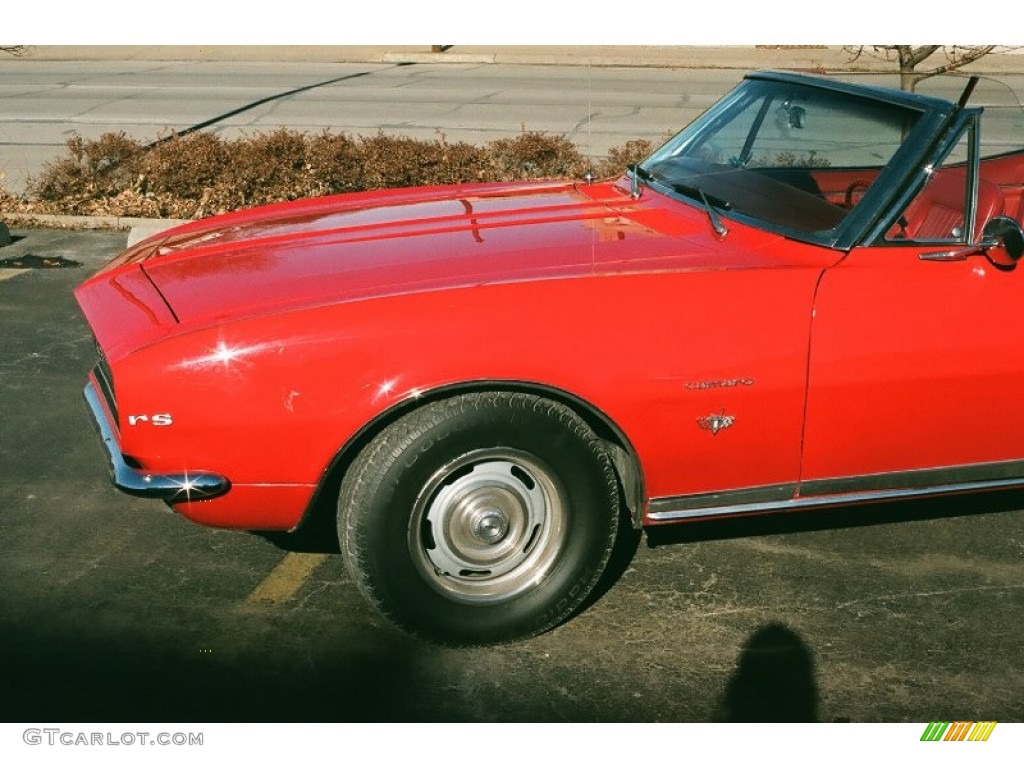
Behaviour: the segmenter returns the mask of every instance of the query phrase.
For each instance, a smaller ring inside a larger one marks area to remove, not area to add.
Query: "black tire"
[[[360,453],[346,475],[339,494],[338,521],[341,549],[349,572],[363,595],[382,615],[412,635],[455,646],[504,642],[538,634],[564,621],[580,608],[599,580],[615,544],[619,515],[618,487],[612,463],[594,432],[574,411],[562,405],[530,395],[511,393],[474,393],[429,404],[390,425]]]

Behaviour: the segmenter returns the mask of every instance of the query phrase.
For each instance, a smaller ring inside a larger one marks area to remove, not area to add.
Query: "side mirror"
[[[986,255],[995,266],[1008,269],[1014,267],[1024,254],[1024,229],[1019,222],[1008,216],[999,216],[992,219],[986,224],[982,233],[982,239]]]

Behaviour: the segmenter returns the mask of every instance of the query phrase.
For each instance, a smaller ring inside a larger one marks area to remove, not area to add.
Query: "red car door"
[[[941,244],[908,243],[857,249],[824,274],[816,300],[811,344],[801,492],[803,496],[991,481],[1023,473],[1015,461],[1024,457],[1024,411],[1017,402],[1024,379],[1024,357],[1020,351],[1024,317],[1021,312],[1022,273],[998,269],[979,253],[960,261],[923,260],[920,256],[943,251]]]

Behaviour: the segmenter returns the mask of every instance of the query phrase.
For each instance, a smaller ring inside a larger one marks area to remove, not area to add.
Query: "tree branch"
[[[928,70],[922,72],[919,74],[931,76],[953,71],[976,61],[992,51],[996,47],[993,45],[985,46],[965,48],[953,46],[951,51],[947,51],[947,64]]]
[[[906,51],[908,55],[906,61],[910,68],[915,68],[934,53],[942,47],[934,44],[934,46],[922,46],[917,48],[913,48],[909,46],[896,46],[898,48]],[[901,55],[901,64],[904,58]]]

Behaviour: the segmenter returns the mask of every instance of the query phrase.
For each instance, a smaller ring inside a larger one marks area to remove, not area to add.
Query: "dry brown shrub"
[[[120,133],[105,134],[94,141],[75,136],[68,140],[65,154],[46,165],[38,177],[29,181],[26,196],[2,195],[5,209],[49,213],[191,218],[277,201],[382,188],[492,181],[579,178],[588,170],[589,162],[566,137],[529,131],[479,146],[449,141],[442,134],[430,141],[382,134],[359,138],[325,131],[314,135],[283,129],[228,139],[210,133],[174,134],[144,146]],[[650,152],[651,142],[635,141],[614,149],[596,169],[599,176],[611,176]]]
[[[487,146],[491,169],[495,180],[509,181],[533,179],[578,178],[585,173],[589,165],[586,159],[567,137],[534,132],[525,132],[513,138],[493,140]]]
[[[122,132],[104,134],[97,140],[87,140],[75,133],[65,142],[66,154],[45,165],[39,177],[28,180],[27,187],[29,194],[42,200],[47,201],[116,194],[119,188],[132,174],[134,161],[138,159],[140,152],[140,145]]]
[[[316,196],[359,191],[364,189],[364,157],[361,143],[344,134],[325,131],[308,138],[305,158],[310,194]]]
[[[308,196],[305,185],[306,147],[305,135],[291,130],[280,129],[269,133],[263,133],[243,137],[233,142],[230,154],[234,157],[221,182],[221,186],[227,186],[233,193],[225,199],[229,207],[236,208],[252,206],[279,200],[287,200]]]
[[[376,189],[390,187],[418,186],[425,173],[424,167],[436,161],[431,156],[430,148],[419,141],[405,136],[393,137],[380,133],[374,136],[361,138],[360,143],[362,152],[363,172],[363,189]]]
[[[599,177],[611,177],[622,173],[629,165],[641,162],[653,152],[654,146],[651,141],[645,139],[629,140],[623,145],[611,148],[606,159],[595,167],[595,174]]]
[[[490,180],[487,175],[489,149],[462,142],[449,143],[443,136],[431,143],[431,158],[433,162],[427,168],[428,172],[418,184],[448,184],[469,183]]]
[[[234,159],[228,144],[216,135],[197,132],[183,136],[173,136],[154,145],[145,154],[145,158],[140,164],[140,173],[143,178],[139,188],[142,193],[165,194],[185,200],[198,200],[205,189],[217,185],[224,178]]]

